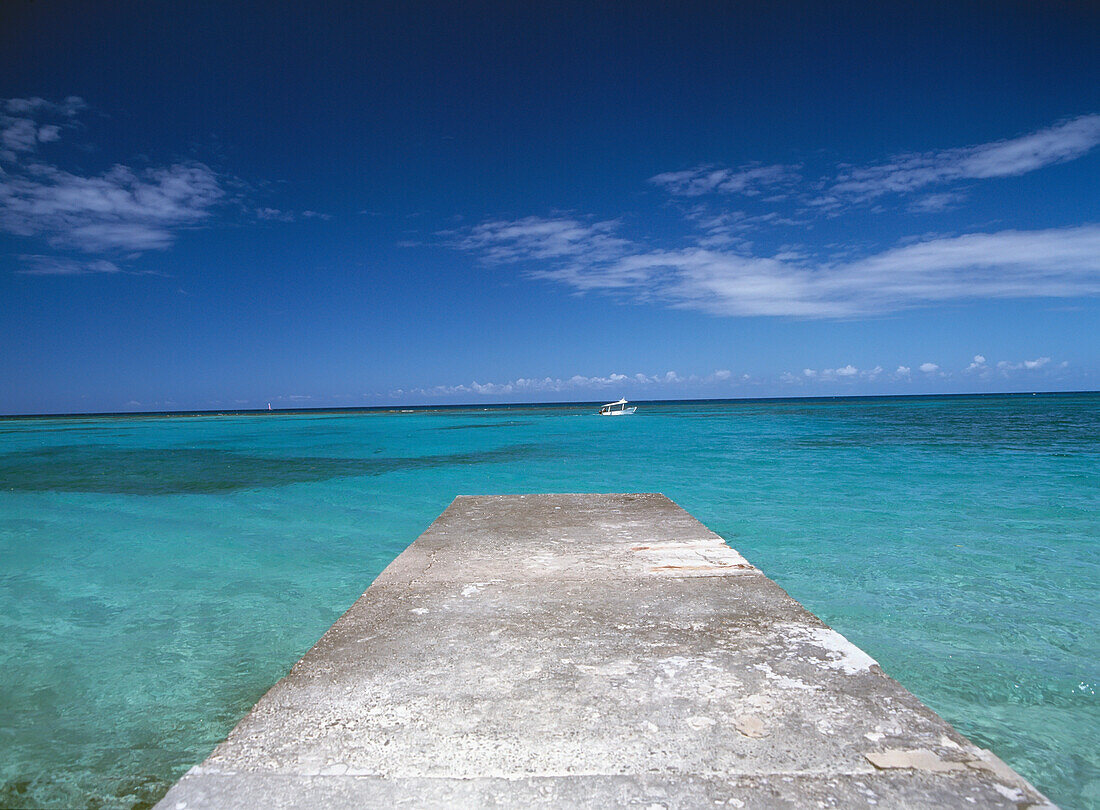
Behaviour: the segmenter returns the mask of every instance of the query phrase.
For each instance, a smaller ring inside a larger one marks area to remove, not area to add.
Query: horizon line
[[[196,409],[140,411],[54,412],[44,413],[0,414],[0,420],[54,418],[210,416],[325,413],[472,410],[487,410],[501,408],[587,406],[601,404],[603,400],[570,400],[572,401],[462,403],[426,405],[325,406],[271,409],[263,408],[237,409]],[[1100,394],[1100,389],[1065,391],[1016,391],[902,394],[850,394],[790,396],[647,399],[628,400],[632,402],[653,404],[670,403],[727,403],[901,399],[973,398],[1011,396],[1067,396],[1091,394]]]

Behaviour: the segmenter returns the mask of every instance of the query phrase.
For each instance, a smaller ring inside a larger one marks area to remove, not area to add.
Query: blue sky
[[[768,3],[492,4],[72,3],[7,1],[0,15],[0,413],[389,405],[446,403],[1097,389],[1100,373],[1100,7],[1087,3]]]

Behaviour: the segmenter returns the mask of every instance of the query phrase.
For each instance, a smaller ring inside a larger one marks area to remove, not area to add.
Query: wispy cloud
[[[774,195],[783,193],[782,189],[790,187],[800,181],[799,166],[778,164],[766,165],[751,163],[733,169],[711,166],[701,166],[682,171],[662,173],[650,178],[650,182],[663,188],[671,194],[681,196],[699,196],[711,193],[732,194],[753,197],[765,194]]]
[[[965,198],[965,194],[958,192],[928,193],[909,204],[909,210],[916,213],[937,213],[957,208]]]
[[[747,244],[751,233],[765,227],[803,225],[806,221],[793,218],[775,211],[757,214],[750,214],[744,211],[725,211],[716,213],[705,208],[700,207],[686,213],[686,217],[703,233],[697,240],[699,247],[712,248],[724,248]]]
[[[255,209],[254,213],[257,219],[269,221],[292,222],[297,218],[293,211],[286,211],[270,207],[261,207]]]
[[[15,272],[26,275],[49,275],[62,276],[100,274],[114,274],[123,272],[119,266],[113,262],[101,259],[97,260],[85,261],[62,257],[43,255],[20,255],[19,259],[22,266]]]
[[[1016,362],[1006,361],[999,361],[997,364],[997,370],[1003,373],[1022,370],[1031,371],[1041,369],[1046,366],[1051,362],[1051,358],[1045,356],[1030,360],[1024,360]]]
[[[199,163],[179,164],[138,173],[120,164],[99,176],[83,177],[37,162],[0,177],[0,229],[16,235],[44,237],[50,245],[94,253],[116,250],[137,251],[164,249],[173,243],[180,229],[196,225],[210,216],[211,208],[225,195],[217,176],[209,167]]]
[[[734,168],[707,166],[656,175],[649,180],[676,197],[691,198],[691,204],[678,211],[694,231],[685,241],[661,245],[625,237],[621,219],[590,219],[576,215],[490,220],[464,230],[442,234],[451,246],[475,254],[489,264],[520,264],[527,276],[554,280],[580,293],[599,292],[627,299],[726,316],[771,316],[805,318],[845,318],[875,316],[907,309],[974,300],[1074,297],[1100,295],[1100,225],[1081,224],[1060,228],[932,235],[876,247],[833,244],[816,250],[803,244],[817,218],[831,216],[891,192],[908,195],[899,210],[927,214],[960,207],[971,189],[929,188],[936,184],[1017,175],[1082,156],[1100,144],[1100,115],[1083,115],[1022,136],[973,146],[898,156],[877,165],[842,167],[816,181],[803,182],[800,165],[751,163]],[[764,239],[779,247],[760,249],[763,230],[801,227],[798,235]],[[733,194],[741,198],[736,211],[722,206]]]
[[[1011,230],[931,239],[882,252],[837,268],[834,284],[843,296],[847,296],[854,311],[887,311],[913,305],[956,300],[1063,297],[1100,294],[1100,225],[1028,231]]]
[[[17,257],[21,266],[13,272],[21,275],[44,276],[109,275],[167,276],[167,274],[157,270],[146,269],[136,270],[125,265],[104,259],[90,259],[38,254],[24,254]]]
[[[902,154],[877,165],[849,168],[841,171],[830,185],[831,195],[849,195],[866,199],[889,193],[907,193],[934,184],[961,180],[1005,177],[1021,175],[1046,166],[1079,158],[1100,144],[1100,115],[1081,116],[1020,137],[972,146],[931,152]]]
[[[41,147],[59,140],[63,129],[76,126],[76,116],[87,106],[76,96],[59,103],[38,99],[8,99],[0,102],[0,207],[0,230],[20,236],[41,238],[52,247],[94,254],[162,250],[173,244],[181,230],[201,225],[227,195],[220,176],[200,162],[183,162],[138,171],[119,164],[98,175],[75,174],[40,156]],[[58,260],[53,267],[91,267],[94,263]],[[42,274],[43,262],[27,265],[27,272]]]
[[[805,165],[748,163],[733,168],[709,165],[655,175],[649,180],[676,198],[694,198],[698,207],[687,215],[708,235],[700,242],[712,247],[732,243],[731,236],[806,223],[817,218],[833,218],[861,205],[887,205],[887,195],[893,195],[900,206],[912,213],[935,214],[961,207],[969,191],[958,186],[995,178],[1012,177],[1082,157],[1100,145],[1100,114],[1082,115],[1021,136],[969,146],[899,154],[874,164],[821,167],[809,178]],[[721,207],[732,198],[752,211],[729,211]]]
[[[260,207],[254,209],[253,213],[258,220],[281,222],[293,222],[299,219],[313,219],[325,221],[329,221],[334,218],[331,214],[309,210],[298,212],[270,207]]]
[[[491,220],[480,224],[460,234],[452,241],[452,245],[461,249],[476,252],[487,262],[506,263],[527,260],[559,260],[582,261],[588,264],[608,261],[622,255],[630,245],[628,241],[612,235],[618,224],[614,221],[586,223],[570,217],[548,218],[532,216],[516,220]],[[453,237],[457,234],[449,233],[444,235]]]
[[[494,262],[525,262],[530,275],[554,280],[580,292],[599,291],[625,296],[640,302],[653,302],[725,316],[778,316],[808,318],[841,318],[875,315],[951,301],[1064,297],[1100,294],[1100,225],[1032,231],[1007,231],[932,238],[848,261],[812,260],[793,254],[789,259],[697,247],[675,250],[649,250],[615,235],[612,222],[588,226],[574,219],[541,219],[530,217],[512,223],[497,221],[480,226],[455,244]]]

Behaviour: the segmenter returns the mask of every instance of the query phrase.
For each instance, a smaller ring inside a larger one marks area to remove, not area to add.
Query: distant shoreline
[[[332,406],[305,408],[255,409],[187,409],[183,410],[14,414],[0,414],[0,420],[53,419],[188,417],[274,415],[428,412],[450,412],[571,407],[598,407],[604,400],[443,404],[393,405],[344,407]],[[708,404],[739,404],[799,402],[834,402],[872,400],[926,400],[1019,397],[1059,397],[1093,395],[1100,394],[1100,390],[1076,390],[1072,391],[1018,391],[962,393],[850,395],[770,397],[703,398],[630,400],[641,405]]]

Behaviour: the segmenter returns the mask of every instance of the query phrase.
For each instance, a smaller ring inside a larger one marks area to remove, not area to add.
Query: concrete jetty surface
[[[166,810],[209,808],[479,807],[1014,808],[1051,806],[1044,797],[994,755],[973,745],[878,667],[870,657],[812,615],[717,536],[662,495],[461,496],[386,570],[289,673],[264,696],[207,760],[187,773],[157,806]]]

